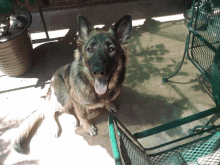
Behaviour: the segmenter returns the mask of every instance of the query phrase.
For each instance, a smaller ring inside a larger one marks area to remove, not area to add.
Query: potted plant
[[[31,59],[32,45],[30,35],[29,33],[32,20],[31,14],[26,8],[19,5],[15,1],[11,0],[12,1],[6,0],[0,0],[0,71],[4,74],[10,76],[18,76],[23,74],[28,71],[31,66]],[[34,4],[37,0],[29,0],[29,4]],[[22,4],[25,0],[20,0]]]

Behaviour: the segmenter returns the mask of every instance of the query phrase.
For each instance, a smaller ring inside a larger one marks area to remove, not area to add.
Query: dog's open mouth
[[[95,78],[95,85],[94,83],[95,90],[97,94],[103,94],[107,91],[108,83],[108,79],[106,78]]]

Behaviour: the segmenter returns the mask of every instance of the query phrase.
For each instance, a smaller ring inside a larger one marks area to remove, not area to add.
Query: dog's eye
[[[112,52],[116,49],[113,47],[109,47],[109,51]]]
[[[87,48],[87,49],[88,52],[92,52],[94,50],[91,48]]]

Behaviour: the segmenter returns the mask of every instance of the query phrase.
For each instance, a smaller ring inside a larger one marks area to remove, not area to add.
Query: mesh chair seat
[[[115,159],[116,165],[123,165],[121,164],[128,165],[188,165],[186,164],[195,165],[211,165],[209,164],[218,165],[220,162],[220,132],[217,132],[186,144],[157,153],[148,155],[142,145],[135,139],[135,135],[131,135],[131,134],[126,128],[117,118],[113,116],[109,116],[109,124],[114,126],[115,132],[110,134],[111,142],[113,147],[118,147],[118,149],[113,148],[113,154],[119,155],[119,157],[114,157]],[[115,131],[118,132],[118,138],[116,138]],[[111,125],[109,128],[112,129]],[[114,140],[115,137],[115,142]]]

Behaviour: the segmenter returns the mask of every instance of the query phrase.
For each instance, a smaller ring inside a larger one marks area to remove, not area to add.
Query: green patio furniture
[[[212,87],[212,93],[216,106],[216,107],[203,111],[181,119],[170,122],[148,130],[131,134],[129,130],[120,121],[117,117],[111,114],[109,117],[109,132],[113,155],[116,165],[123,165],[121,164],[130,165],[220,165],[220,127],[219,123],[220,113],[220,0],[198,0],[198,3],[194,0],[192,10],[191,19],[188,24],[189,33],[187,37],[184,55],[183,55],[182,64],[186,55],[193,64],[210,83]],[[157,134],[165,132],[171,129],[180,127],[186,124],[204,119],[207,117],[211,117],[209,121],[207,121],[205,125],[198,125],[188,130],[188,135],[150,148],[146,148],[140,143],[140,139],[148,141],[150,137],[154,136]],[[166,82],[172,77],[178,73],[182,65],[178,69],[173,75],[168,78],[164,78],[163,81]],[[174,147],[168,147],[178,143],[181,144]]]
[[[144,137],[147,141],[147,137],[170,129],[180,125],[185,124],[194,120],[198,117],[203,117],[208,114],[209,115],[216,111],[213,108],[205,113],[198,114],[169,123],[152,129],[141,132],[136,133],[132,135],[120,121],[115,117],[111,115],[109,117],[109,130],[114,159],[116,165],[208,165],[212,164],[215,165],[219,165],[220,161],[220,136],[219,125],[210,127],[205,126],[202,128],[207,128],[206,130],[202,130],[193,134],[189,134],[188,136],[169,142],[150,148],[145,148],[136,140]],[[146,152],[151,150],[155,150],[161,147],[167,146],[193,136],[197,136],[206,132],[211,132],[212,129],[216,132],[206,136],[185,144],[156,153],[152,154],[147,154]]]
[[[181,64],[177,70],[174,74],[167,78],[163,78],[163,82],[168,82],[170,78],[174,76],[178,73],[181,68],[187,53],[188,60],[189,59],[192,63],[210,83],[211,77],[211,67],[213,59],[215,55],[216,50],[220,45],[220,1],[218,0],[198,0],[198,3],[194,0],[191,13],[191,18],[188,23],[188,27],[189,33],[187,36],[186,40],[185,49]],[[186,18],[186,13],[187,11],[186,9],[185,16]]]
[[[216,105],[216,107],[198,113],[154,128],[144,131],[131,134],[129,130],[122,124],[118,118],[111,114],[109,117],[109,130],[110,138],[113,154],[115,161],[116,165],[184,165],[220,165],[220,124],[215,124],[220,118],[220,51],[220,46],[217,51],[211,66],[210,79],[212,86],[213,95]],[[198,125],[193,128],[188,130],[188,135],[179,138],[150,148],[143,147],[143,145],[137,140],[143,138],[147,141],[150,136],[167,131],[171,129],[176,128],[194,121],[200,120],[208,116],[212,116],[210,120],[204,125]],[[169,148],[170,145],[177,143],[182,142],[193,137],[196,138],[188,142],[183,143],[174,147]],[[165,148],[163,151],[163,146]],[[151,154],[147,153],[151,152]]]

